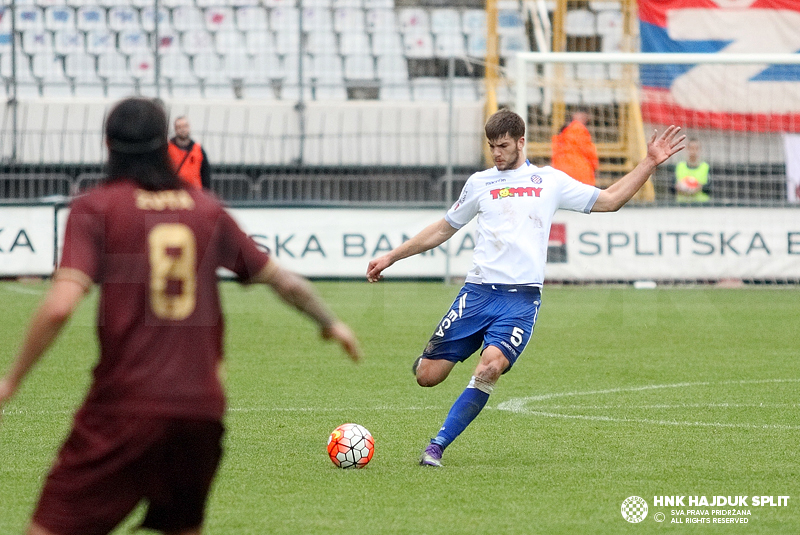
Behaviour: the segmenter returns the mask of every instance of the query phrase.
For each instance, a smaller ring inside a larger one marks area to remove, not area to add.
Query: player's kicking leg
[[[482,353],[480,361],[468,385],[452,406],[444,422],[437,435],[421,454],[420,465],[438,467],[442,466],[441,460],[444,449],[458,437],[477,416],[485,406],[499,377],[510,365],[509,361],[500,349],[494,346],[487,346]]]

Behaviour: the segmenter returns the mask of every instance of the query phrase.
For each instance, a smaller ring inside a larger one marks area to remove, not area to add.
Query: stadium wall
[[[608,214],[587,215],[561,211],[555,217],[548,246],[547,280],[574,281],[594,281],[654,279],[667,281],[739,279],[758,281],[800,281],[800,224],[793,209],[725,208],[631,208]],[[388,208],[286,208],[249,206],[232,208],[233,215],[261,246],[270,249],[284,265],[309,277],[363,278],[369,259],[393,248],[442,215],[444,208],[396,209]],[[46,276],[52,274],[69,209],[58,204],[0,205],[0,276]],[[450,260],[443,247],[397,264],[388,270],[387,277],[427,278],[464,275],[470,268],[474,237],[474,222],[457,233],[449,242]]]

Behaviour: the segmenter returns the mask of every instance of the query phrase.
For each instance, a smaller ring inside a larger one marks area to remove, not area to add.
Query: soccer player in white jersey
[[[485,405],[499,377],[512,367],[530,339],[539,310],[550,227],[554,214],[559,208],[586,213],[616,211],[631,199],[658,166],[683,148],[679,127],[670,126],[660,136],[655,131],[649,142],[646,157],[629,173],[605,190],[586,185],[551,167],[535,167],[525,157],[524,121],[516,113],[503,109],[492,115],[484,126],[495,167],[472,175],[466,183],[458,200],[442,218],[390,252],[370,261],[366,276],[371,283],[380,280],[382,272],[397,261],[434,248],[445,242],[477,215],[477,238],[473,256],[473,265],[459,294],[450,309],[437,326],[423,353],[414,363],[413,370],[419,385],[431,388],[445,380],[457,362],[464,361],[482,347],[479,362],[467,387],[454,403],[437,435],[422,453],[420,464],[440,467],[443,450],[464,431]]]

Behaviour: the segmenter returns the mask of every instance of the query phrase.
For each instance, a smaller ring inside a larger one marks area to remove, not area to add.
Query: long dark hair
[[[146,98],[128,98],[118,103],[110,112],[105,123],[105,135],[109,150],[107,169],[107,181],[130,179],[138,183],[140,187],[149,190],[177,189],[182,186],[180,180],[175,172],[168,152],[167,137],[168,127],[166,114],[160,102]]]

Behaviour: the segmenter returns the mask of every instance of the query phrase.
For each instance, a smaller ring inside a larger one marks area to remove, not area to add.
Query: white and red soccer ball
[[[362,468],[367,465],[374,455],[374,439],[368,430],[362,426],[354,423],[345,423],[334,429],[328,439],[327,450],[331,460],[338,468]]]

